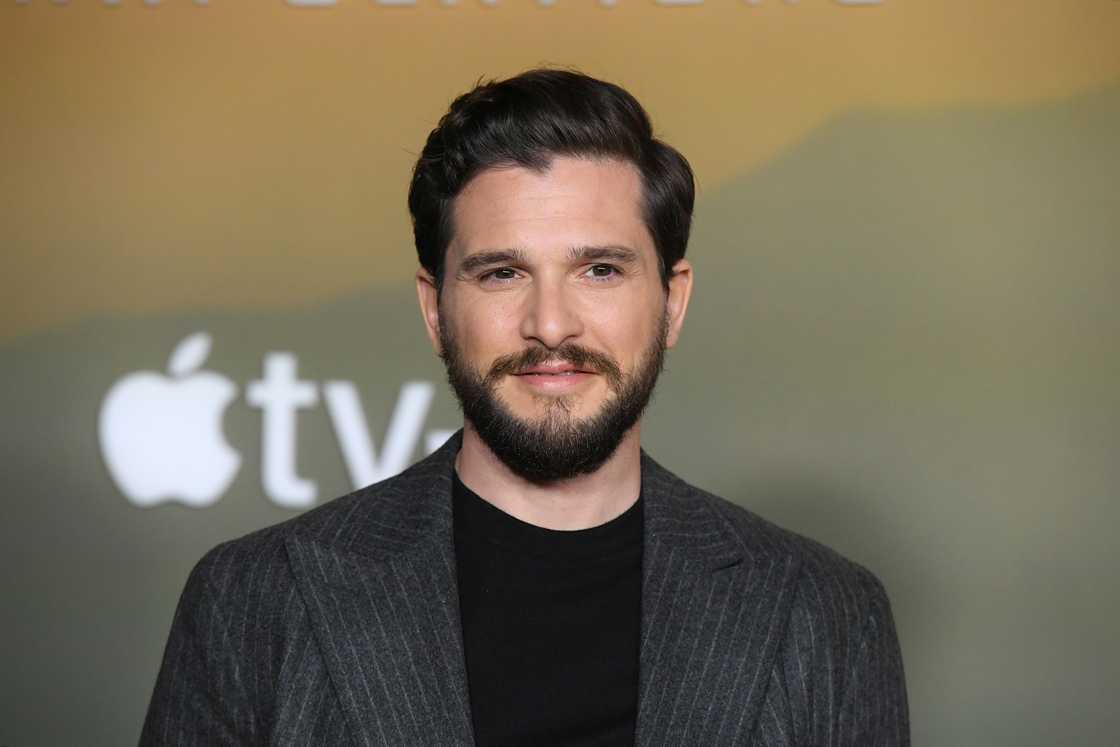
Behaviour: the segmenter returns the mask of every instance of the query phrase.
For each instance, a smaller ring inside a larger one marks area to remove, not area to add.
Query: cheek
[[[600,309],[596,326],[600,343],[624,368],[633,368],[641,361],[653,338],[659,331],[659,319],[660,309],[654,310],[636,305],[614,309]]]
[[[516,316],[496,304],[464,304],[463,308],[455,312],[453,327],[459,347],[467,357],[476,360],[488,361],[517,349],[518,338]]]

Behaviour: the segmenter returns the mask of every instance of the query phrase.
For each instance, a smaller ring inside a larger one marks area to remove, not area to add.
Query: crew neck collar
[[[643,502],[642,495],[622,514],[597,526],[576,530],[556,530],[537,526],[510,515],[484,499],[465,485],[452,468],[454,516],[455,533],[487,541],[527,555],[546,556],[560,562],[580,562],[604,559],[640,546],[642,542],[643,522]]]

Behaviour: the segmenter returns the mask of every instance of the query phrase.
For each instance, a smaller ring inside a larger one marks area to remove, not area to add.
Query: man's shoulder
[[[883,584],[871,570],[823,543],[766,519],[743,505],[676,478],[684,488],[687,499],[704,507],[718,518],[736,546],[747,558],[774,560],[796,567],[795,582],[797,594],[802,602],[814,606],[827,606],[837,600],[843,600],[845,604],[866,611],[887,603]]]
[[[393,531],[404,532],[429,518],[424,513],[432,504],[418,499],[446,469],[440,461],[429,458],[415,464],[399,474],[330,500],[297,516],[219,543],[204,554],[192,570],[188,584],[207,584],[217,589],[228,590],[262,581],[274,585],[290,585],[288,569],[288,545],[294,538],[345,549],[357,545],[365,545],[363,533],[375,524],[387,531],[386,546],[394,542]],[[444,477],[450,485],[450,472]]]

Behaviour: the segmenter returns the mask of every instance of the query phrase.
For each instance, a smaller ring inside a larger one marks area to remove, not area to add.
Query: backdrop
[[[700,186],[691,256],[698,278],[682,344],[672,352],[645,431],[648,451],[686,478],[835,548],[876,571],[890,592],[903,647],[916,745],[1117,745],[1120,665],[1116,651],[1119,398],[1120,3],[1115,0],[439,0],[74,0],[9,0],[0,7],[0,356],[4,508],[0,534],[1,745],[114,745],[136,742],[177,597],[190,567],[209,547],[396,472],[441,441],[461,420],[423,331],[410,279],[416,265],[404,201],[411,166],[427,133],[453,97],[484,76],[505,76],[542,63],[572,66],[627,86],[649,107],[659,134],[691,158]]]

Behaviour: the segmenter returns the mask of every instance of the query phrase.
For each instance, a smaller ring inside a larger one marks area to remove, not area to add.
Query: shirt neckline
[[[556,563],[582,563],[603,561],[642,547],[643,503],[641,491],[637,500],[622,514],[600,525],[580,530],[557,530],[536,526],[508,514],[484,499],[465,485],[452,468],[454,526],[457,536],[482,540],[520,554],[547,558]]]

